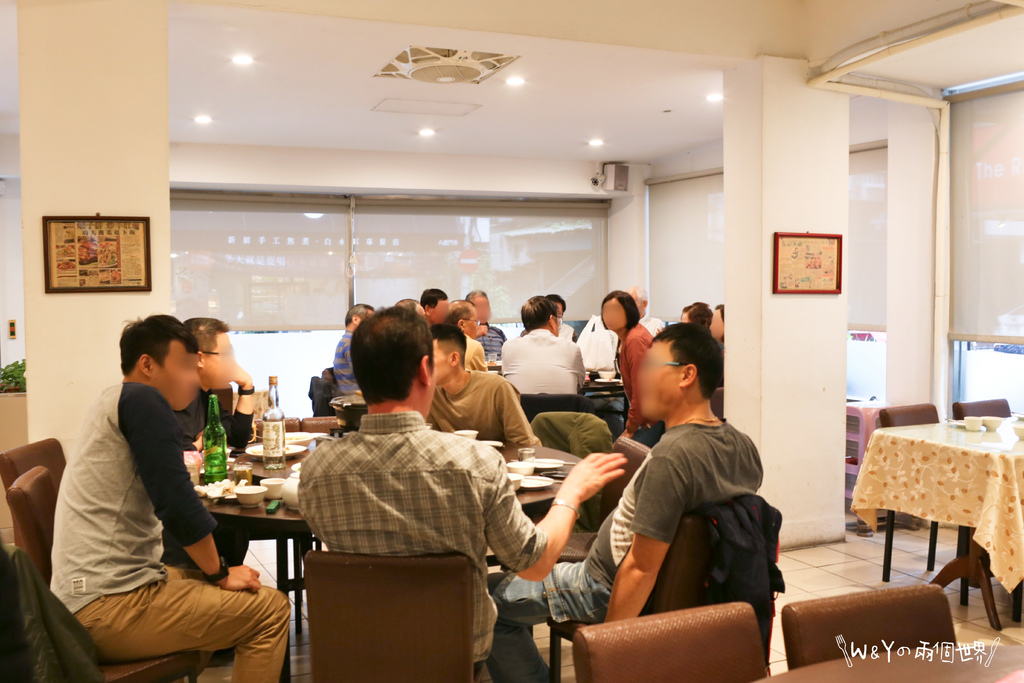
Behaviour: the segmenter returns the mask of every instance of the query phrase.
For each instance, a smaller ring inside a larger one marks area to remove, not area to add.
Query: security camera
[[[597,188],[602,187],[606,177],[604,173],[596,173],[590,180],[592,187]]]

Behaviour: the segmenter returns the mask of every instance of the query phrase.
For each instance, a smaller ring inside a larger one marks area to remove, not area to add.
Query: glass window
[[[954,347],[954,389],[955,401],[974,401],[1007,398],[1013,412],[1024,412],[1024,386],[1019,379],[1024,376],[1024,345],[974,342],[955,342]]]
[[[869,400],[886,401],[886,332],[859,331],[851,330],[848,334],[847,357],[847,400],[867,401]]]

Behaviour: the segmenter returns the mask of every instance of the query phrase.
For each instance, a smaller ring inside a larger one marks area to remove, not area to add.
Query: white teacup
[[[262,501],[267,490],[263,485],[258,486],[235,486],[235,492],[238,502],[244,507],[256,507]]]
[[[277,500],[282,498],[283,487],[286,480],[282,478],[265,478],[260,481],[260,485],[264,486],[267,490],[265,496],[266,500]]]
[[[479,433],[477,430],[455,430],[454,434],[468,439],[475,440]]]
[[[512,484],[514,490],[519,490],[523,479],[524,475],[509,472],[507,475],[509,479]]]
[[[517,474],[526,476],[531,475],[534,473],[535,466],[533,462],[511,461],[507,463],[507,468],[509,473]]]
[[[1004,418],[993,416],[985,416],[981,418],[985,427],[989,431],[994,431],[999,429],[1002,425],[1004,421]]]
[[[1016,423],[1013,427],[1013,431],[1019,440],[1024,440],[1024,423]]]
[[[614,370],[608,371],[602,370],[598,372],[600,379],[605,380],[611,380],[615,379],[616,373]]]
[[[964,418],[965,429],[970,432],[979,432],[983,425],[983,417],[969,416]]]

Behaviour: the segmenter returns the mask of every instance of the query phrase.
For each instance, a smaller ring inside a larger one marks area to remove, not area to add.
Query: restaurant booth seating
[[[299,431],[310,433],[317,433],[330,434],[332,431],[340,428],[340,423],[332,410],[331,416],[321,416],[302,418]]]
[[[893,642],[892,653],[904,646],[914,651],[924,643],[957,643],[949,602],[943,589],[937,585],[925,584],[854,593],[828,598],[796,602],[785,605],[782,610],[782,622],[788,669],[794,669],[844,657],[842,647],[855,643],[859,646]]]
[[[48,585],[52,571],[51,558],[57,497],[51,474],[45,467],[37,466],[19,477],[7,490],[7,498],[16,526],[22,529],[22,541],[16,544],[25,551],[44,583]],[[125,683],[160,683],[178,680],[187,676],[190,683],[195,683],[201,656],[197,651],[186,651],[139,661],[98,665],[105,681]]]
[[[571,412],[595,414],[595,404],[590,398],[577,394],[521,394],[520,402],[527,419],[531,423],[537,415],[547,412]]]
[[[320,681],[415,681],[419,683],[468,683],[474,680],[472,564],[467,557],[457,554],[406,557],[357,555],[337,552],[309,551],[305,557],[305,583],[307,592],[313,680]]]
[[[54,492],[58,491],[66,463],[62,446],[58,440],[52,438],[32,443],[0,453],[0,475],[6,492],[20,476],[39,466],[46,468],[51,478]],[[16,519],[13,524],[15,543],[22,547],[19,526]]]
[[[966,417],[970,416],[975,417],[997,417],[1008,418],[1012,416],[1008,400],[1006,399],[992,399],[972,402],[957,402],[953,403],[952,408],[953,419],[958,420],[962,420]]]
[[[935,424],[940,422],[936,407],[931,403],[889,407],[882,409],[879,413],[879,423],[882,428]],[[889,509],[886,513],[886,533],[883,560],[882,581],[889,582],[891,574],[892,550],[893,535],[895,523],[895,511]],[[927,571],[934,571],[939,526],[939,522],[933,521],[930,528],[927,562]]]
[[[689,683],[749,683],[765,677],[765,667],[762,655],[761,633],[751,604],[738,602],[674,611],[608,623],[583,626],[573,636],[573,656],[577,683],[619,683],[623,681],[685,681]]]

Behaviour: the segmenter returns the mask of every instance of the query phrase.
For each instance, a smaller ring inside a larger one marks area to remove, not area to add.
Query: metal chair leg
[[[960,526],[958,530],[958,557],[970,554],[970,527]],[[969,578],[965,577],[960,580],[960,602],[961,606],[967,606],[969,601]]]
[[[937,542],[939,526],[939,522],[933,521],[931,525],[928,550],[927,563],[927,571],[934,571],[935,565]]]
[[[890,510],[886,512],[886,532],[884,548],[882,582],[889,582],[891,574],[892,548],[895,520],[895,511]]]
[[[550,683],[561,683],[561,638],[553,629],[550,634],[549,671],[549,679]]]

